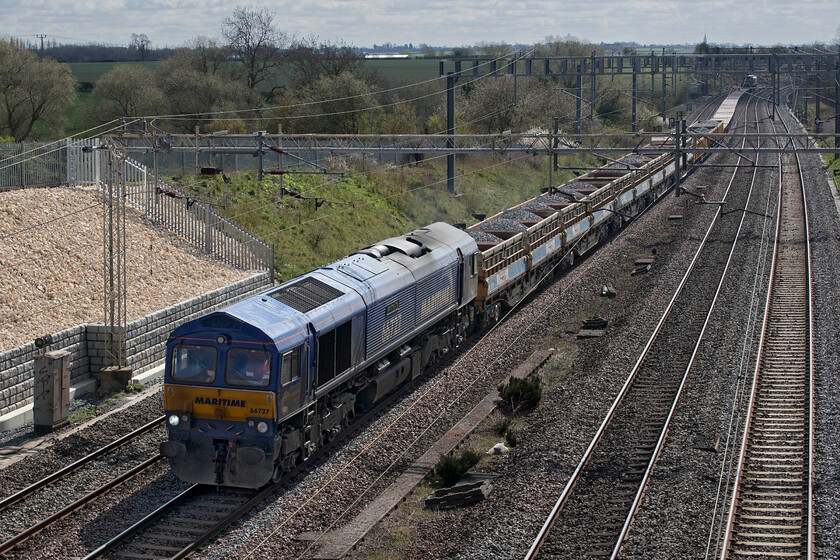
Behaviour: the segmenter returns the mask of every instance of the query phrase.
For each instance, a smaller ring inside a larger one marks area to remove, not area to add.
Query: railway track
[[[720,208],[678,289],[621,391],[525,558],[550,557],[576,558],[583,557],[617,557],[667,434],[669,425],[710,318],[731,262],[750,196],[731,188],[739,173],[735,169],[724,197],[728,208],[742,209],[742,217],[737,229],[723,221]],[[755,183],[756,169],[753,165],[748,193]],[[720,259],[724,247],[728,247],[729,258]],[[755,123],[761,122],[756,111]]]
[[[97,499],[117,486],[145,471],[163,459],[160,453],[156,454],[142,461],[75,500],[71,500],[62,506],[52,503],[53,511],[24,528],[17,530],[15,535],[0,543],[0,555],[6,554],[30,538],[81,508]],[[111,454],[153,431],[156,427],[163,426],[164,417],[162,416],[63,468],[0,501],[0,514],[7,516],[9,511],[27,500],[31,499],[50,486],[69,480],[71,476],[97,461],[105,459]]]
[[[760,346],[760,357],[755,368],[740,453],[720,558],[813,558],[813,385],[811,268],[805,184],[798,154],[786,156],[796,168],[795,174],[783,174],[783,158],[779,157],[779,202],[774,257]],[[784,177],[792,175],[798,180],[798,185],[784,184]]]
[[[299,464],[277,482],[257,490],[201,485],[193,485],[87,555],[83,559],[108,558],[178,559],[187,557],[247,514],[290,482],[310,469],[345,441],[354,437],[373,420],[415,388],[423,378],[421,377],[390,395],[316,452],[309,461]]]

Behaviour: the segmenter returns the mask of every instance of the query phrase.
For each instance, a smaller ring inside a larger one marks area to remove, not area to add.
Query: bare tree
[[[19,141],[33,136],[36,123],[45,129],[57,130],[62,123],[64,108],[75,100],[77,83],[68,67],[50,58],[39,59],[36,54],[24,48],[18,47],[6,41],[0,40],[0,136],[10,136]]]
[[[196,67],[205,73],[215,75],[222,67],[223,63],[227,61],[231,51],[229,46],[220,44],[216,39],[199,36],[194,38],[189,42],[188,47],[192,50],[193,56],[196,62]]]
[[[245,110],[265,104],[261,94],[250,89],[238,81],[231,81],[219,73],[215,74],[206,73],[195,65],[195,61],[181,53],[162,62],[155,72],[156,82],[168,102],[169,111],[182,116],[168,125],[181,132],[193,132],[197,125],[204,126],[218,118],[220,112],[235,111],[230,115],[220,115],[226,118],[231,117],[253,118],[257,114],[251,114]],[[223,126],[229,129],[234,127]]]
[[[288,45],[288,36],[274,27],[274,13],[267,10],[239,6],[234,11],[232,17],[223,19],[221,33],[228,44],[232,53],[245,67],[247,88],[255,89],[257,85],[266,80],[275,72],[283,60],[282,49]]]
[[[513,48],[503,42],[495,43],[482,42],[477,45],[477,50],[481,56],[492,58],[501,58],[509,56],[515,52]]]
[[[440,56],[437,48],[434,47],[427,44],[422,44],[422,53],[425,58],[437,58]]]
[[[497,133],[516,128],[519,123],[518,114],[514,100],[513,80],[508,78],[500,78],[477,82],[467,91],[462,109],[464,117],[471,127],[479,132],[488,134]]]
[[[147,49],[151,44],[150,40],[146,34],[131,34],[131,46],[137,49],[140,53],[141,61],[145,61],[145,56]]]
[[[316,82],[323,77],[336,77],[347,71],[357,75],[364,61],[353,48],[343,43],[318,43],[316,38],[311,37],[299,41],[289,50],[288,59],[292,69],[292,80],[296,87],[305,87]]]
[[[370,85],[349,72],[345,72],[337,76],[325,76],[301,91],[299,100],[307,104],[299,107],[300,117],[291,124],[295,130],[320,133],[359,134],[371,132],[381,113],[381,109],[373,95],[373,91]]]

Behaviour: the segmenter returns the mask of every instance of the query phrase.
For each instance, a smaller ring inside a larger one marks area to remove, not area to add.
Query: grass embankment
[[[476,223],[473,213],[494,214],[535,196],[547,185],[546,159],[528,156],[517,160],[495,157],[459,159],[457,165],[457,197],[447,192],[445,160],[428,161],[416,166],[365,169],[357,166],[341,176],[286,175],[283,187],[318,200],[296,198],[287,194],[281,198],[278,177],[267,176],[261,184],[249,173],[233,176],[229,183],[213,177],[186,180],[182,186],[200,200],[212,203],[222,213],[274,245],[277,280],[286,280],[386,238],[403,234],[436,221]],[[556,185],[573,177],[570,172],[559,172],[554,175]],[[580,160],[561,163],[570,166],[578,165]]]
[[[827,173],[833,178],[834,184],[836,189],[840,192],[840,158],[835,158],[834,154],[827,154],[826,157]]]
[[[835,188],[840,193],[840,158],[836,158],[832,152],[824,155],[827,173],[833,180]],[[812,133],[817,132],[814,125],[816,118],[816,107],[812,104],[808,109],[807,122],[803,123],[807,132]],[[821,103],[822,116],[834,114],[834,109],[832,105],[825,103]],[[823,121],[822,133],[831,133],[834,129],[832,120]],[[819,141],[824,147],[832,147],[835,141],[831,138],[827,138]]]

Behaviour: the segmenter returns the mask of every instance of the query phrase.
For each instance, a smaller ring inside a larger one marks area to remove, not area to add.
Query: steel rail
[[[794,155],[796,159],[802,194],[805,237],[805,245],[807,269],[808,315],[808,386],[809,390],[808,409],[809,418],[808,435],[808,473],[807,513],[808,517],[806,554],[809,559],[814,558],[814,471],[815,444],[814,407],[814,377],[813,316],[813,284],[808,205],[804,177],[799,152],[794,145]],[[790,128],[782,117],[781,122],[789,132]]]
[[[30,495],[42,488],[74,472],[86,464],[99,457],[121,446],[139,436],[149,431],[158,425],[164,423],[165,417],[162,416],[156,419],[84,457],[38,481],[12,495],[0,500],[0,512]]]
[[[533,560],[537,555],[541,546],[547,537],[560,512],[570,496],[582,473],[611,422],[615,414],[628,392],[649,352],[689,278],[706,245],[708,239],[722,214],[722,207],[719,206],[686,271],[636,362],[594,436],[575,469],[530,548],[526,554],[525,560]],[[724,199],[728,196],[737,173],[737,169],[731,176],[724,195]],[[746,143],[746,135],[742,142]]]
[[[738,380],[744,378],[743,372],[750,367],[749,363],[752,355],[749,344],[758,337],[756,330],[760,321],[759,313],[763,308],[760,303],[762,287],[767,275],[761,272],[766,268],[771,251],[773,238],[772,232],[767,232],[767,222],[775,217],[768,212],[772,202],[771,193],[768,189],[764,206],[764,212],[760,214],[765,219],[762,229],[761,240],[758,250],[749,301],[745,328],[743,338],[740,344],[738,366],[736,371]],[[711,516],[711,526],[714,526],[714,521],[718,516],[721,494],[725,495],[728,484],[724,484],[726,463],[730,453],[730,443],[734,441],[733,423],[736,417],[737,409],[734,405],[729,418],[729,431],[725,440],[715,501]],[[714,532],[710,531],[703,558],[708,559]],[[739,401],[738,395],[743,394],[739,383],[739,387],[735,394],[735,403]],[[771,165],[772,169],[777,169],[777,165]],[[770,99],[765,100],[768,104]],[[762,165],[756,167],[767,167]]]
[[[769,321],[769,313],[772,296],[779,245],[779,236],[781,224],[781,218],[782,200],[781,193],[783,181],[781,159],[779,158],[778,166],[779,174],[778,200],[776,214],[777,218],[774,236],[774,241],[769,278],[769,283],[765,302],[761,333],[754,372],[751,392],[744,423],[747,428],[750,424],[755,404],[755,395],[757,391],[756,378],[760,369],[766,337],[767,325]],[[749,430],[745,429],[742,439],[741,449],[734,482],[733,489],[724,538],[721,548],[722,551],[728,550],[731,533],[734,522],[734,516],[740,485],[740,481],[746,454]],[[721,554],[725,557],[725,551]]]
[[[131,536],[136,534],[162,515],[180,504],[181,501],[200,493],[204,488],[200,485],[194,484],[140,520],[124,530],[120,533],[87,555],[81,560],[92,560],[100,557],[107,552],[113,549]]]
[[[779,192],[777,210],[777,221],[774,242],[773,258],[771,263],[770,282],[765,303],[765,310],[749,402],[744,423],[744,429],[726,526],[720,552],[723,560],[729,557],[735,526],[742,481],[747,457],[753,417],[756,406],[756,398],[759,386],[758,378],[762,368],[775,286],[777,258],[779,254],[782,221],[781,217],[783,181],[783,164],[779,156]],[[813,320],[812,268],[805,183],[799,154],[794,148],[794,155],[796,160],[802,199],[802,218],[804,222],[806,273],[808,303],[807,308],[808,394],[807,412],[808,416],[807,487],[806,558],[813,558],[813,468],[814,446],[814,395]],[[787,125],[782,117],[781,121],[787,130]]]
[[[739,238],[748,213],[747,209],[751,201],[758,170],[755,166],[751,166],[753,170],[749,191],[733,241],[716,290],[708,309],[703,325],[697,337],[692,353],[686,366],[680,384],[662,428],[657,442],[632,504],[611,555],[610,560],[616,560],[629,530],[633,519],[643,497],[646,486],[665,442],[668,430],[698,352],[707,328],[711,320],[719,296],[722,290],[737,247]],[[734,181],[735,172],[732,177]]]
[[[15,536],[0,545],[0,555],[3,555],[49,526],[60,520],[106,493],[110,490],[156,464],[164,458],[159,454],[147,460],[98,488],[90,492],[83,497],[19,533]]]

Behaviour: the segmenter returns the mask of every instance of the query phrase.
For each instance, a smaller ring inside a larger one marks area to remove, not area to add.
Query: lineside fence
[[[36,187],[54,187],[60,185],[75,187],[94,187],[105,194],[111,180],[125,180],[126,201],[149,218],[184,238],[215,258],[242,270],[274,271],[274,247],[245,229],[222,216],[209,205],[192,199],[173,185],[157,177],[143,164],[128,158],[116,158],[107,150],[103,150],[99,139],[74,140],[69,138],[61,142],[44,143],[26,142],[0,145],[0,191]]]
[[[45,187],[54,186],[65,183],[67,164],[66,142],[55,142],[45,143],[27,142],[4,143],[0,144],[0,191],[18,189],[28,187]]]

